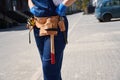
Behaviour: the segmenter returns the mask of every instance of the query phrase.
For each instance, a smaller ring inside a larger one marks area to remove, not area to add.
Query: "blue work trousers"
[[[54,44],[55,42],[55,62],[56,62],[55,64],[51,64],[51,60],[50,49],[50,36],[39,36],[39,28],[35,27],[34,30],[34,34],[36,42],[36,44],[38,48],[40,55],[42,63],[43,74],[44,76],[44,80],[62,80],[61,75],[61,68],[62,64],[63,56],[64,49],[66,44],[65,43],[63,33],[59,30],[61,29],[58,29],[58,33],[56,37],[55,35]],[[64,17],[65,21],[66,31],[66,35],[68,31],[68,22],[66,17]]]

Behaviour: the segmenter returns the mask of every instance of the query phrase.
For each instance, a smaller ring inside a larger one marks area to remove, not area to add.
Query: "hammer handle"
[[[55,64],[55,54],[54,41],[54,35],[50,35],[51,47],[51,64]]]

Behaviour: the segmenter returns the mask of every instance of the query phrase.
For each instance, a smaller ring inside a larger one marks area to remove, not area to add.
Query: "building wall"
[[[1,8],[2,12],[9,11],[16,9],[17,10],[24,11],[28,10],[28,7],[27,0],[1,0],[0,3],[0,10]]]
[[[17,0],[13,2],[14,4],[13,3],[14,9],[14,10],[17,9],[15,10],[23,11],[27,11],[28,9],[28,7],[27,0]]]
[[[1,0],[0,2],[0,6],[1,12],[5,12],[7,8],[6,5],[6,0]]]
[[[7,11],[13,10],[13,5],[12,0],[6,0],[6,4],[5,2],[6,6],[7,10],[6,8]]]

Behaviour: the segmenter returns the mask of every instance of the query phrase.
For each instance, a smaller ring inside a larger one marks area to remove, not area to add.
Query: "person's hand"
[[[61,5],[60,3],[56,9],[56,13],[60,16],[65,16],[66,9],[67,7],[63,4],[61,2]]]

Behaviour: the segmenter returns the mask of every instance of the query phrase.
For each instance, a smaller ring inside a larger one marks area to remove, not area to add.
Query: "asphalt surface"
[[[69,42],[66,47],[64,52],[64,56],[62,70],[62,76],[63,80],[119,80],[120,78],[119,73],[120,75],[120,36],[119,38],[120,32],[120,19],[114,20],[110,21],[112,22],[99,23],[93,14],[91,15],[84,15],[81,13],[71,15],[67,16],[69,21],[69,25],[68,40]],[[31,34],[32,44],[29,45],[28,40],[28,30],[24,27],[26,26],[22,25],[9,29],[0,30],[0,80],[42,80],[42,76],[41,62],[39,56],[34,40],[33,31]]]

